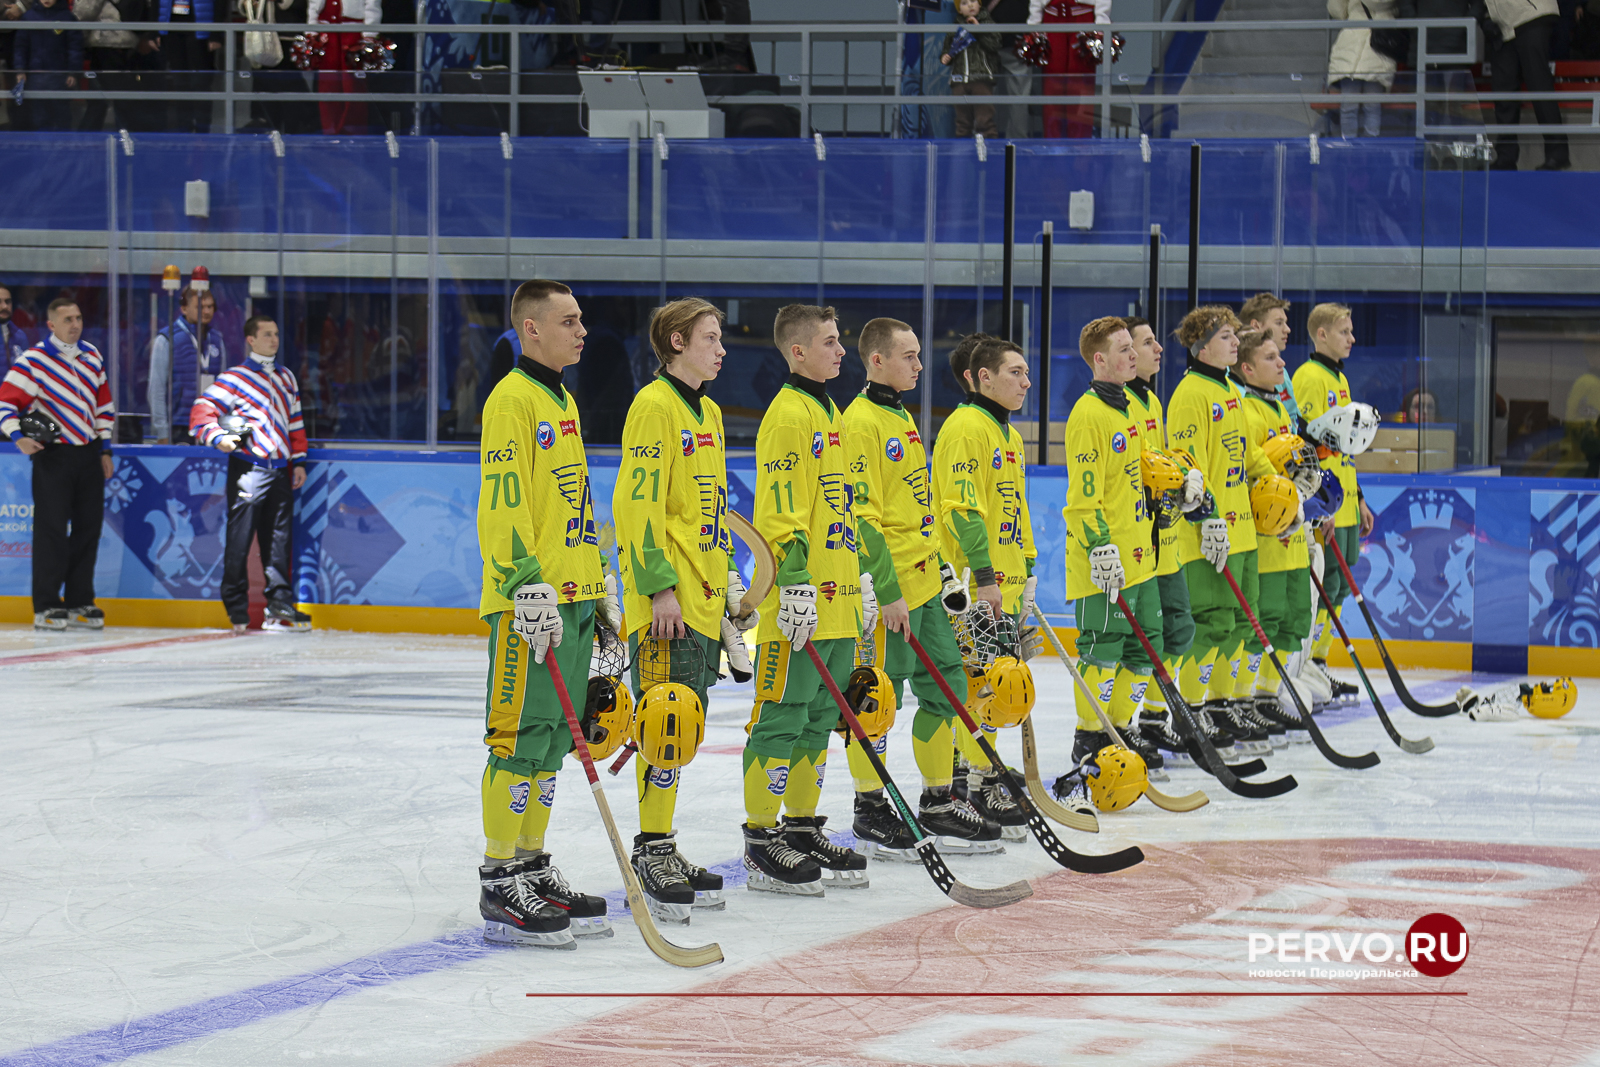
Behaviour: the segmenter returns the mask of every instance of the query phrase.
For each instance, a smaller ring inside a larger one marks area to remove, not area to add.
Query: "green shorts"
[[[647,656],[650,662],[641,665],[639,653],[640,637],[647,635],[647,628],[642,627],[629,637],[630,684],[636,701],[644,696],[641,680],[641,668],[652,686],[661,681],[677,681],[689,686],[700,699],[702,708],[708,707],[708,690],[719,678],[718,668],[721,661],[722,645],[720,640],[689,629],[689,637],[677,647],[690,651],[682,657],[686,662],[673,664],[669,645],[664,662]]]
[[[1101,592],[1075,601],[1075,615],[1078,628],[1077,649],[1080,658],[1092,664],[1109,669],[1124,666],[1136,675],[1149,675],[1153,668],[1150,658],[1122,610]],[[1157,655],[1163,654],[1163,606],[1157,579],[1148,579],[1138,585],[1122,591],[1122,597]]]
[[[1158,587],[1161,611],[1162,637],[1159,647],[1163,660],[1173,661],[1188,653],[1193,644],[1195,633],[1195,623],[1191,612],[1188,587],[1183,572],[1179,571],[1154,578]]]
[[[485,734],[489,766],[526,777],[559,769],[563,759],[573,746],[572,734],[547,666],[534,663],[524,639],[512,628],[513,612],[503,610],[485,618],[490,627]],[[592,656],[595,619],[593,600],[557,606],[564,628],[561,645],[549,651],[546,660],[556,662],[576,713],[581,717]]]
[[[1325,547],[1323,585],[1333,606],[1337,608],[1342,604],[1350,589],[1331,549]],[[1353,572],[1360,555],[1361,543],[1358,525],[1335,528],[1334,537],[1347,564]]]
[[[1187,563],[1182,570],[1188,587],[1195,632],[1192,654],[1201,660],[1214,651],[1229,656],[1242,640],[1246,649],[1255,654],[1263,649],[1226,578],[1205,559]],[[1229,555],[1227,566],[1248,602],[1253,606],[1259,603],[1257,552],[1253,549]]]
[[[1286,656],[1300,650],[1303,639],[1310,634],[1312,622],[1311,591],[1308,568],[1300,568],[1259,575],[1259,609],[1262,626],[1273,646]]]
[[[806,650],[794,651],[790,642],[780,640],[759,644],[754,665],[756,702],[746,750],[770,758],[789,759],[794,750],[826,750],[829,745],[829,735],[840,719],[839,707],[819,676]],[[855,664],[857,641],[848,637],[813,642],[820,657],[842,693]]]
[[[910,611],[911,628],[926,653],[959,700],[965,700],[967,683],[960,653],[948,616],[938,596]],[[899,635],[884,630],[884,669],[894,684],[898,707],[902,701],[904,684],[908,679],[920,710],[946,720],[956,718],[956,713],[931,674],[927,672],[908,641]]]

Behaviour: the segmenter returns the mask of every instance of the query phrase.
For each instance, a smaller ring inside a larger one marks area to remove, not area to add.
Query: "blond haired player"
[[[490,394],[484,408],[477,524],[484,569],[480,613],[491,629],[485,740],[490,752],[481,784],[485,855],[479,874],[486,940],[571,948],[574,936],[612,936],[605,899],[571,891],[544,848],[558,770],[574,742],[544,661],[553,655],[570,690],[587,677],[597,612],[616,630],[621,617],[603,574],[577,403],[562,385],[562,370],[580,361],[586,334],[578,302],[564,284],[536,279],[519,285],[510,306],[524,354]]]
[[[1031,572],[1037,554],[1026,497],[1024,445],[1020,433],[1010,423],[1011,416],[1022,407],[1031,384],[1026,359],[1018,346],[1002,339],[980,342],[955,372],[968,383],[968,399],[947,419],[936,441],[932,466],[937,525],[944,560],[964,578],[947,592],[946,602],[999,619],[1003,613],[1015,620],[1031,614],[1037,582]],[[992,823],[942,785],[923,790],[920,819],[939,825],[982,820],[986,828],[975,840],[987,840]],[[982,790],[991,798],[998,796],[999,768],[994,769],[970,735],[956,730],[957,746],[970,767],[968,794]]]
[[[612,500],[636,700],[645,700],[650,683],[671,679],[690,686],[704,709],[709,686],[715,683],[725,633],[735,658],[743,651],[743,638],[728,615],[744,595],[743,582],[731,566],[731,539],[727,521],[726,443],[721,408],[706,395],[706,385],[718,376],[726,353],[721,342],[723,313],[704,299],[688,297],[655,310],[650,327],[651,345],[660,363],[657,376],[635,396],[624,424],[621,467]],[[661,916],[685,922],[692,906],[721,908],[722,877],[686,861],[675,847],[674,815],[682,768],[649,766],[642,751],[636,762],[641,833],[635,838],[632,859],[644,890]],[[639,643],[648,637],[666,649],[669,678],[640,679]]]
[[[1303,424],[1308,424],[1331,410],[1353,403],[1343,365],[1355,344],[1351,308],[1333,302],[1314,306],[1306,319],[1313,349],[1309,359],[1293,375],[1293,390]],[[1352,569],[1360,555],[1361,538],[1370,532],[1376,520],[1361,495],[1353,459],[1342,452],[1324,449],[1323,468],[1335,472],[1344,491],[1344,501],[1334,518],[1333,529],[1323,531],[1325,541],[1331,537]],[[1336,703],[1356,698],[1356,687],[1326,675],[1326,658],[1334,636],[1325,605],[1317,611],[1311,662],[1303,670],[1330,691]],[[1336,611],[1350,590],[1331,553],[1324,570],[1324,586]]]
[[[772,547],[777,561],[776,584],[761,608],[755,675],[756,702],[743,759],[746,812],[744,861],[752,889],[809,895],[822,894],[821,871],[830,870],[833,884],[865,886],[866,858],[828,839],[818,812],[830,732],[841,716],[805,648],[812,641],[826,669],[843,690],[853,668],[858,636],[875,625],[877,603],[862,586],[843,417],[825,391],[825,383],[838,375],[844,352],[833,308],[789,304],[777,312],[772,336],[791,373],[764,415],[757,434],[755,526]]]

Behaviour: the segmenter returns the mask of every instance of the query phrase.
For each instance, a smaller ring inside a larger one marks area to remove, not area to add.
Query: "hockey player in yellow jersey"
[[[635,702],[642,708],[666,691],[651,695],[658,687],[680,683],[693,691],[702,717],[726,638],[732,663],[744,679],[750,674],[741,628],[730,619],[746,589],[730,563],[731,541],[727,520],[726,440],[720,407],[704,393],[723,365],[722,312],[704,299],[687,298],[655,310],[649,338],[660,365],[655,378],[635,395],[624,424],[621,464],[612,502]],[[722,908],[722,877],[686,861],[675,846],[674,815],[682,767],[653,766],[642,749],[636,761],[641,833],[635,838],[632,860],[655,915],[669,921],[687,922],[693,907]]]
[[[1136,377],[1137,355],[1130,333],[1121,317],[1101,317],[1082,327],[1078,349],[1093,375],[1090,387],[1075,403],[1065,425],[1067,480],[1065,509],[1066,599],[1073,604],[1078,631],[1077,648],[1083,677],[1096,692],[1118,730],[1152,770],[1160,770],[1163,759],[1131,725],[1149,685],[1154,667],[1117,601],[1120,595],[1159,654],[1162,646],[1162,606],[1156,580],[1157,546],[1140,460],[1153,429],[1126,386]],[[1073,748],[1073,764],[1082,771],[1111,740],[1082,692],[1076,694],[1078,725]],[[1057,780],[1065,787],[1085,780],[1081,772]]]
[[[1017,345],[1005,340],[989,340],[979,343],[956,374],[968,382],[968,399],[947,418],[936,440],[932,465],[936,523],[943,557],[960,580],[949,584],[945,606],[955,614],[954,604],[997,620],[1007,615],[1007,628],[1031,614],[1037,582],[1032,572],[1037,553],[1026,496],[1024,443],[1009,418],[1022,407],[1031,384],[1025,356]],[[975,781],[988,786],[997,772],[968,733],[956,730],[957,747],[968,766],[968,795]],[[930,815],[949,801],[958,805],[951,814],[965,818],[967,803],[936,788],[924,792],[923,812]]]
[[[1342,368],[1355,344],[1351,308],[1330,302],[1313,306],[1306,323],[1313,349],[1309,359],[1293,374],[1293,390],[1304,429],[1331,410],[1352,405],[1349,383]],[[1344,489],[1343,502],[1330,528],[1322,531],[1324,543],[1332,537],[1352,570],[1360,554],[1361,538],[1369,534],[1376,520],[1360,493],[1355,466],[1350,454],[1324,447],[1323,467],[1334,472]],[[1311,658],[1304,666],[1301,675],[1314,687],[1327,690],[1335,703],[1349,702],[1358,696],[1353,685],[1326,675],[1326,657],[1334,635],[1325,606],[1317,612]],[[1337,611],[1350,591],[1330,552],[1324,571],[1324,587]]]
[[[1189,350],[1188,369],[1174,391],[1167,411],[1169,443],[1191,454],[1215,502],[1215,515],[1198,525],[1180,523],[1180,543],[1187,562],[1184,567],[1196,630],[1191,652],[1180,661],[1179,686],[1187,702],[1198,706],[1200,723],[1225,756],[1233,755],[1233,738],[1256,741],[1257,730],[1227,722],[1242,654],[1263,651],[1221,570],[1226,566],[1250,602],[1256,602],[1258,581],[1255,528],[1249,499],[1252,479],[1274,472],[1262,454],[1249,448],[1240,394],[1226,374],[1238,359],[1237,319],[1229,307],[1204,305],[1189,312],[1178,327],[1178,338]]]
[[[566,285],[537,279],[520,285],[510,307],[524,354],[491,393],[484,406],[477,526],[484,567],[480,612],[490,629],[485,741],[490,751],[481,786],[485,849],[480,901],[487,940],[571,949],[574,936],[612,936],[605,899],[571,891],[544,848],[560,764],[574,743],[545,662],[553,656],[570,690],[588,675],[597,612],[616,630],[621,616],[603,571],[577,404],[562,384],[562,370],[580,361],[586,333],[578,303]]]
[[[960,651],[943,605],[940,550],[933,514],[926,454],[920,433],[900,397],[915,388],[923,371],[920,342],[908,324],[887,317],[870,320],[859,334],[859,352],[867,373],[866,387],[844,411],[857,530],[866,569],[862,577],[880,603],[880,625],[872,638],[883,651],[878,658],[893,685],[897,707],[907,680],[918,702],[911,728],[913,749],[926,791],[942,790],[942,798],[924,806],[924,831],[937,837],[957,839],[966,851],[998,850],[999,828],[948,801],[953,775],[955,711],[915,655],[905,635],[914,634],[952,689],[960,693],[967,687]],[[911,834],[883,796],[883,785],[860,746],[852,741],[847,749],[856,789],[854,833],[863,852],[919,863]],[[1021,812],[996,784],[994,791],[983,787],[973,803],[993,806],[992,793],[1001,793],[1006,809]]]
[[[778,565],[775,586],[761,607],[755,673],[755,705],[743,759],[746,813],[744,859],[750,888],[812,896],[823,893],[822,870],[829,871],[828,885],[866,886],[866,857],[834,843],[823,830],[824,818],[817,814],[830,733],[841,716],[805,649],[813,641],[825,667],[843,690],[853,669],[858,637],[876,624],[877,605],[870,592],[863,590],[843,415],[826,393],[825,383],[838,375],[844,353],[833,308],[788,304],[775,316],[773,338],[791,373],[764,414],[757,434],[755,526],[772,547]]]

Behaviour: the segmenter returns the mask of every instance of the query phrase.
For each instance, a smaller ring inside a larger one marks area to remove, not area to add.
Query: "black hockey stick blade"
[[[955,878],[936,849],[933,838],[924,831],[898,788],[812,642],[808,640],[805,645],[806,652],[835,702],[847,726],[861,746],[901,819],[913,836],[924,866],[939,889],[958,903],[977,908],[993,908],[1015,903],[1032,895],[1032,887],[1024,880],[994,889],[986,890],[965,885]]]

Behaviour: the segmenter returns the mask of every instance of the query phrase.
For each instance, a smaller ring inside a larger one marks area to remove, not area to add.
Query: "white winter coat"
[[[1497,24],[1506,40],[1514,39],[1516,27],[1536,18],[1559,14],[1558,0],[1486,0],[1487,13]]]
[[[1395,61],[1376,52],[1371,46],[1371,30],[1363,28],[1345,28],[1338,33],[1330,53],[1328,76],[1329,85],[1345,78],[1378,82],[1386,88],[1392,86],[1396,69]],[[1329,17],[1336,20],[1383,20],[1396,18],[1397,0],[1326,0]],[[1516,0],[1523,4],[1529,0]]]

